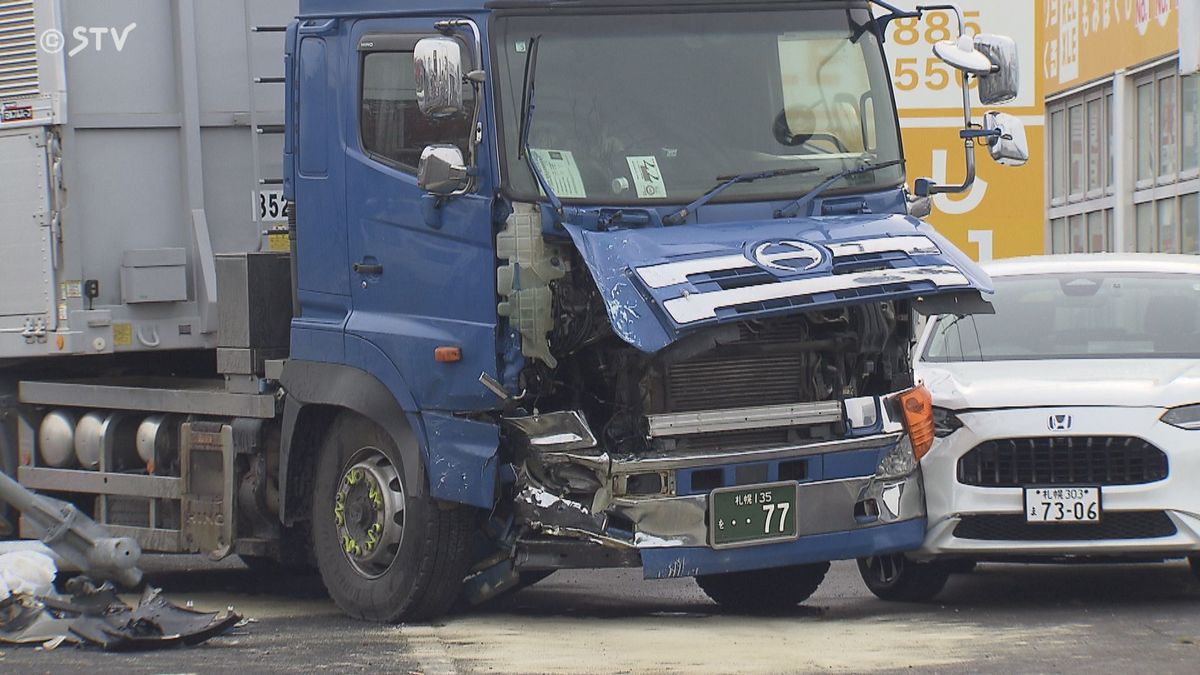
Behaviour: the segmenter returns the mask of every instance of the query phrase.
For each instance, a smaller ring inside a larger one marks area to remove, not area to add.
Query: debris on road
[[[36,644],[49,651],[64,643],[100,647],[108,651],[134,651],[198,645],[243,623],[243,617],[230,609],[223,612],[202,612],[178,606],[166,600],[160,589],[147,586],[136,608],[131,607],[119,598],[113,586],[106,582],[98,587],[85,577],[76,577],[67,582],[68,597],[54,594],[52,589],[41,594],[29,592],[25,588],[43,588],[30,585],[28,580],[18,578],[20,590],[5,594],[0,600],[0,642],[19,644]],[[4,579],[8,570],[0,569],[0,579]],[[43,568],[34,567],[33,572],[44,572]],[[51,583],[53,579],[53,568],[51,564]]]

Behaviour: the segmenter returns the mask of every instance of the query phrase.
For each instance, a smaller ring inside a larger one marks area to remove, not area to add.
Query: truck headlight
[[[876,478],[885,480],[901,478],[909,475],[918,467],[918,460],[914,454],[912,443],[908,435],[903,435],[899,440],[885,455],[878,464],[875,476]]]
[[[936,438],[943,438],[951,434],[963,426],[962,421],[951,411],[942,408],[934,407],[933,412],[934,430]]]
[[[1200,430],[1200,404],[1195,404],[1174,408],[1169,410],[1159,419],[1168,424],[1180,428],[1190,430]]]

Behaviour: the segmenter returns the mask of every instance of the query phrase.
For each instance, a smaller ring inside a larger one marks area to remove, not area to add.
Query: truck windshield
[[[534,200],[539,190],[527,163],[519,158],[522,87],[531,38],[538,37],[535,114],[528,134],[532,157],[555,193],[565,202],[585,204],[675,204],[689,202],[711,188],[718,176],[810,165],[816,171],[794,172],[730,188],[713,201],[794,198],[843,169],[900,158],[900,149],[892,99],[880,46],[869,29],[870,15],[866,9],[832,8],[826,2],[815,8],[764,11],[640,12],[498,17],[492,37],[499,97],[506,185],[513,198]],[[903,168],[897,166],[856,176],[838,189],[860,191],[895,186],[903,181]]]

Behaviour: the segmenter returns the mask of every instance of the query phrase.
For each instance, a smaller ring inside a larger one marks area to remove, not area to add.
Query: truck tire
[[[724,608],[748,612],[776,611],[789,609],[808,599],[822,583],[831,564],[827,562],[823,562],[761,570],[697,576],[695,581],[708,597]]]
[[[917,563],[902,554],[887,555],[858,559],[858,567],[862,578],[870,591],[879,598],[886,601],[913,602],[928,602],[941,592],[947,582],[952,570],[950,566],[942,562]]]
[[[347,615],[364,620],[389,622],[429,620],[447,612],[457,598],[470,561],[474,517],[468,507],[439,503],[429,497],[414,497],[409,485],[423,477],[405,477],[399,448],[386,432],[365,418],[345,412],[336,418],[320,449],[312,509],[313,547],[321,577],[332,599]]]

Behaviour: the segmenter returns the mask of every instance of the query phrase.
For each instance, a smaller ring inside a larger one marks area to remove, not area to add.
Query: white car
[[[1071,560],[1158,561],[1189,556],[1193,572],[1200,576],[1200,256],[1119,254],[1039,257],[1009,260],[984,266],[995,283],[994,314],[943,315],[929,322],[916,349],[916,373],[933,395],[937,439],[921,462],[927,501],[927,532],[920,550],[858,562],[867,587],[884,600],[929,600],[942,589],[950,573],[981,561],[1053,562]]]

